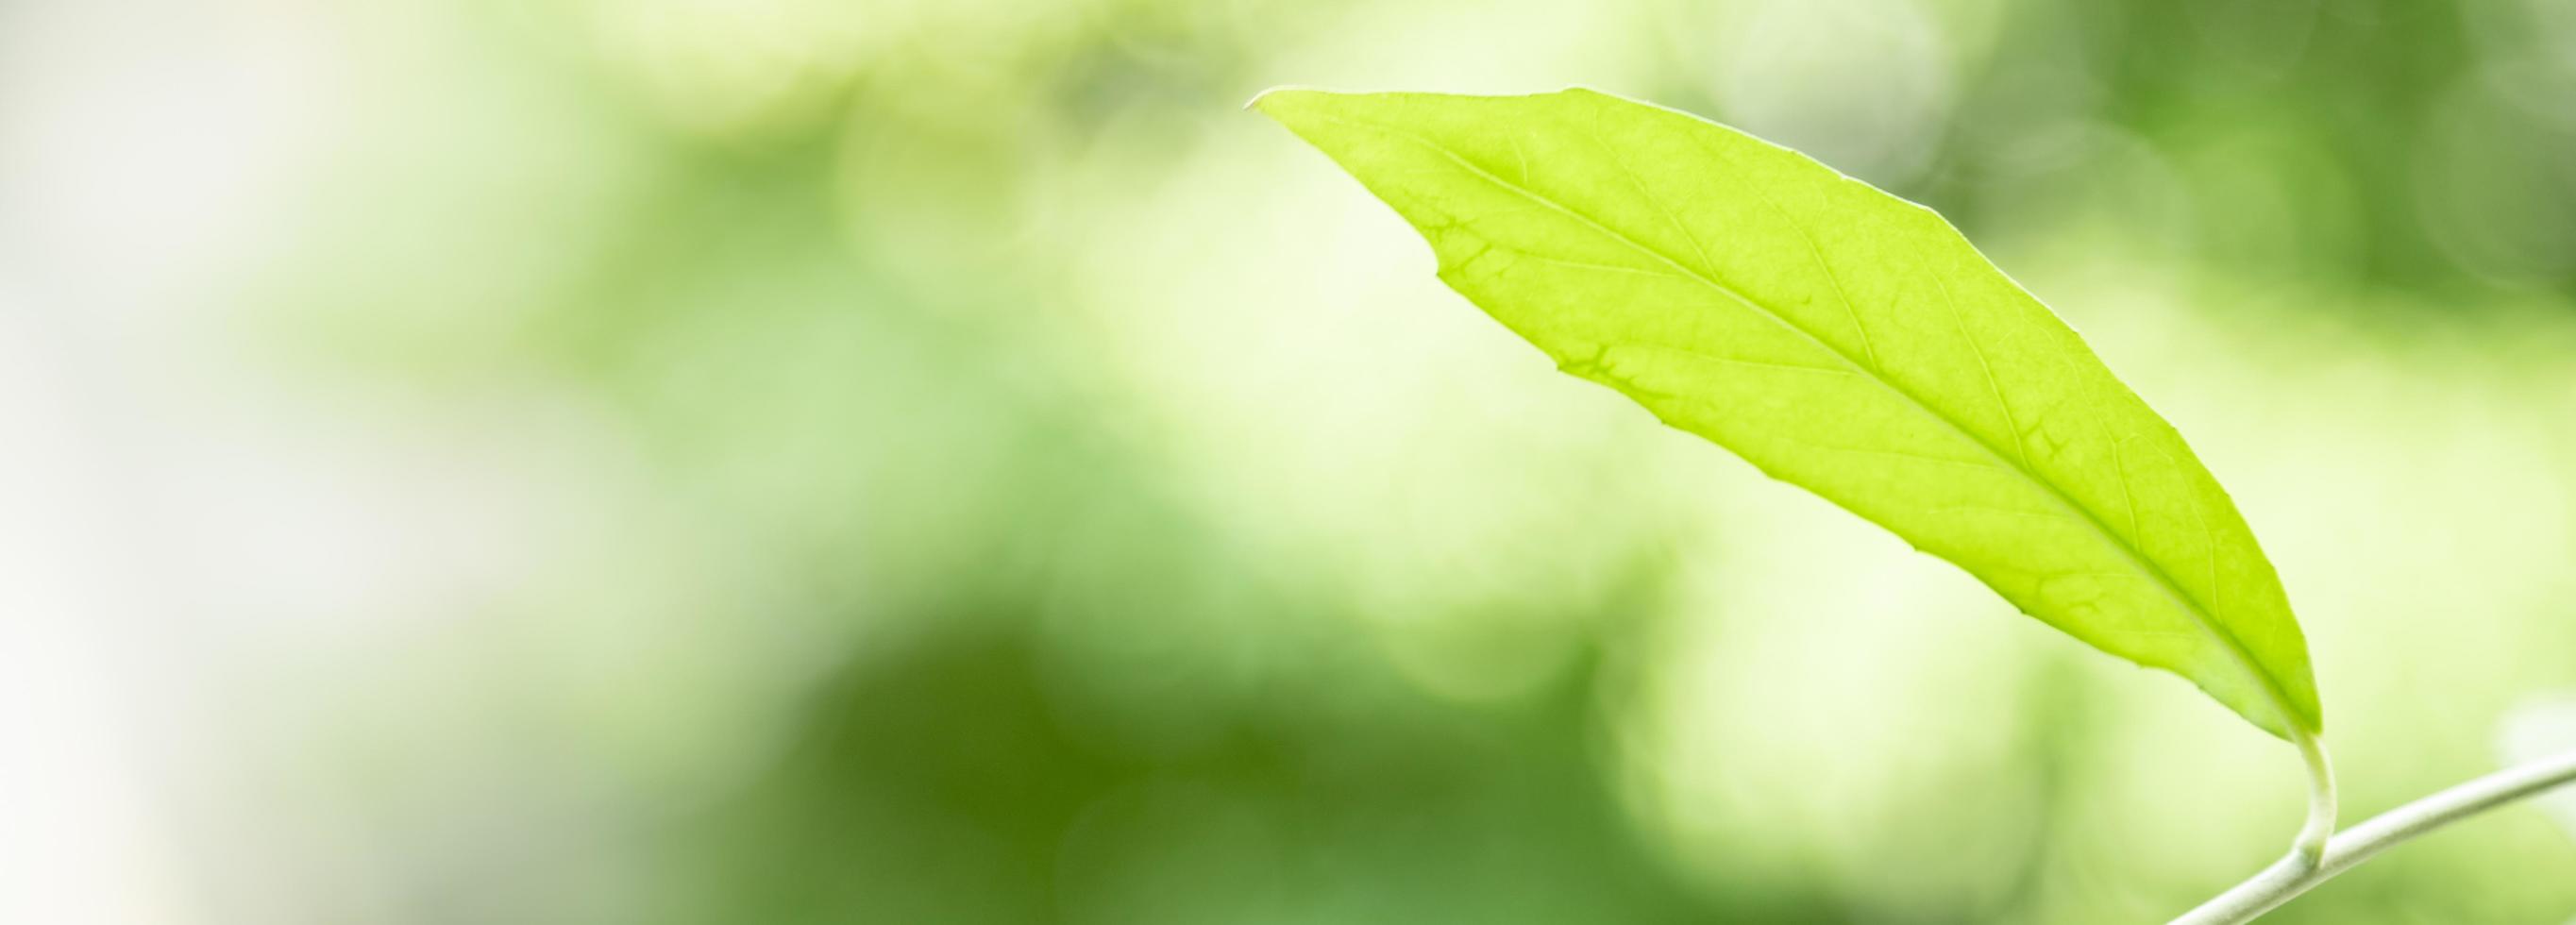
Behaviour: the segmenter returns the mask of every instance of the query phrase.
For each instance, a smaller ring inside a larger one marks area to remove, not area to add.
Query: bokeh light
[[[1419,239],[1321,158],[1241,105],[1274,84],[1519,93],[1583,84],[1728,120],[1941,210],[2073,324],[2210,462],[2279,564],[2311,642],[2353,819],[2564,739],[2576,627],[2576,15],[2548,0],[2035,3],[2030,0],[1627,0],[1609,4],[1079,0],[435,3],[281,0],[0,3],[0,724],[0,922],[1016,923],[2127,922],[2165,919],[2270,861],[2302,812],[2292,756],[2170,676],[2132,670],[2020,617],[1961,573],[1578,382],[1442,288]],[[2560,922],[2576,915],[2565,807],[2506,811],[2407,846],[2285,907],[2271,922]]]

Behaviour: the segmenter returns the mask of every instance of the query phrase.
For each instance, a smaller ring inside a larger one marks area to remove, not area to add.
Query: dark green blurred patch
[[[1427,701],[1357,654],[1344,652],[1332,670],[1281,672],[1202,746],[1177,755],[1131,751],[1066,728],[1064,703],[1040,672],[1045,657],[1024,633],[1034,608],[1007,598],[953,616],[960,628],[860,658],[812,702],[788,757],[725,803],[677,862],[697,889],[674,920],[794,922],[1675,922],[1704,920],[1709,911],[1641,849],[1601,783],[1592,755],[1587,672],[1524,703],[1477,709]],[[1204,692],[1178,687],[1164,708],[1185,710]],[[1781,921],[1813,920],[1783,908]]]

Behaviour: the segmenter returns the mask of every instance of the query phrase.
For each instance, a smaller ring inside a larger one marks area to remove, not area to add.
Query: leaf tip
[[[1285,121],[1288,115],[1298,111],[1306,101],[1313,97],[1323,95],[1322,91],[1293,86],[1281,86],[1264,90],[1245,103],[1245,110],[1260,112],[1277,120]]]

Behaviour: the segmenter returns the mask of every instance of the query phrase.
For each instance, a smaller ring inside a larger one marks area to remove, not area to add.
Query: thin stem
[[[2319,734],[2294,727],[2293,741],[2299,749],[2308,774],[2310,799],[2308,817],[2294,842],[2293,853],[2313,864],[2321,860],[2335,831],[2338,809],[2336,784],[2330,758]]]
[[[2464,782],[2384,813],[2333,837],[2321,858],[2313,860],[2297,850],[2247,880],[2174,921],[2173,925],[2234,925],[2248,921],[2393,846],[2468,817],[2576,781],[2576,750],[2570,750]]]

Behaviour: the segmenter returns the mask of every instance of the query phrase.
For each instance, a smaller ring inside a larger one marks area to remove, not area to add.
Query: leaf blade
[[[2024,612],[2111,654],[2182,675],[2258,727],[2287,739],[2323,726],[2304,641],[2273,569],[2230,499],[2168,424],[2121,384],[2062,321],[1997,269],[1939,216],[1772,144],[1685,114],[1580,89],[1520,98],[1290,91],[1267,93],[1253,104],[1332,157],[1426,236],[1448,285],[1555,359],[1562,371],[1618,389],[1674,427],[1697,434],[1965,569]]]

